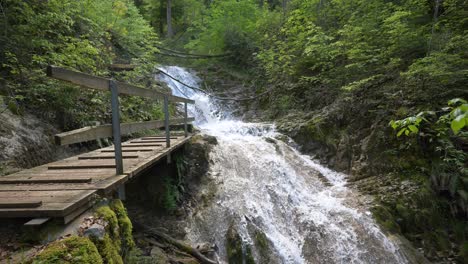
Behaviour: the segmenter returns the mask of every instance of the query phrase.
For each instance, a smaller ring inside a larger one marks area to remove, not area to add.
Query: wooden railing
[[[194,103],[194,101],[189,99],[148,89],[109,79],[90,75],[53,66],[48,66],[47,73],[49,77],[69,82],[88,89],[93,89],[111,92],[112,124],[80,128],[79,129],[55,135],[56,144],[61,145],[65,145],[104,138],[113,137],[116,167],[116,174],[119,175],[123,174],[123,167],[121,137],[122,134],[129,134],[144,130],[153,129],[165,128],[166,147],[170,147],[170,125],[184,124],[184,129],[185,137],[188,137],[188,123],[194,121],[194,118],[188,117],[187,106],[188,103]],[[119,94],[144,97],[164,100],[164,120],[159,120],[142,122],[120,123],[120,110],[118,98]],[[176,119],[169,119],[169,101],[184,103],[184,117]]]

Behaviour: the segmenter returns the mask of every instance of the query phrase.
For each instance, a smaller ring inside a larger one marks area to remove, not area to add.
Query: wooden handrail
[[[55,135],[55,141],[57,145],[67,145],[82,142],[94,140],[102,138],[112,137],[112,126],[110,123],[105,125],[95,126],[90,126],[62,133]],[[131,134],[139,131],[158,128],[161,128],[165,126],[164,120],[153,120],[155,121],[136,122],[124,123],[120,124],[120,131],[122,135]],[[168,124],[172,125],[183,124],[186,118],[170,119]],[[194,121],[194,118],[188,118],[187,122]]]
[[[116,175],[122,175],[124,171],[121,138],[121,134],[129,134],[144,130],[161,128],[165,126],[166,144],[166,148],[170,148],[170,130],[169,126],[175,124],[184,124],[185,137],[188,137],[187,126],[188,122],[194,121],[194,118],[187,118],[187,104],[195,102],[192,100],[153,90],[147,89],[117,81],[53,66],[47,66],[47,76],[57,79],[69,82],[85,88],[95,89],[105,91],[110,91],[111,98],[112,120],[112,124],[92,127],[86,127],[71,131],[55,135],[56,144],[61,145],[65,145],[104,138],[113,137],[114,144],[114,148]],[[164,120],[127,123],[120,123],[120,117],[119,94],[152,98],[164,98]],[[169,101],[176,102],[183,102],[185,112],[183,118],[169,120]],[[122,184],[118,189],[118,197],[125,201],[125,189]],[[170,162],[170,154],[167,154],[168,162]]]
[[[85,88],[105,91],[109,91],[109,81],[111,80],[101,77],[93,76],[91,75],[54,66],[47,66],[47,75],[53,78],[69,82],[80,86]],[[152,90],[125,83],[116,81],[117,88],[119,94],[124,94],[128,95],[145,97],[152,98],[159,98],[163,99],[166,95],[169,101],[175,102],[179,102],[194,103],[193,100],[168,94],[154,90]]]

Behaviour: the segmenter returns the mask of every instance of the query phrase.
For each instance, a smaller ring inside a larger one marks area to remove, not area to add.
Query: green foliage
[[[131,0],[106,0],[74,1],[70,0],[32,1],[17,1],[7,0],[2,2],[3,14],[0,18],[0,25],[7,25],[0,35],[0,63],[0,72],[6,81],[1,93],[7,95],[13,112],[21,114],[25,108],[39,115],[55,119],[64,130],[89,125],[90,121],[110,122],[108,94],[83,90],[46,77],[44,72],[45,66],[51,64],[98,75],[109,75],[108,67],[111,62],[133,62],[139,65],[134,73],[119,73],[115,78],[136,83],[142,82],[141,75],[136,78],[137,74],[148,74],[154,68],[155,60],[154,56],[156,37],[152,29],[140,14]],[[153,118],[152,106],[149,102],[131,98],[123,98],[122,106],[139,111],[129,111],[124,118],[130,120]]]
[[[468,132],[466,129],[468,122],[467,115],[468,105],[465,99],[456,98],[449,101],[447,106],[437,113],[442,113],[437,117],[435,112],[430,111],[422,112],[415,116],[396,121],[392,120],[390,124],[394,130],[398,130],[397,136],[414,134],[419,136],[429,143],[430,147],[428,151],[434,159],[432,162],[431,179],[435,188],[441,192],[446,191],[457,201],[457,206],[461,212],[468,213],[468,189],[466,184],[468,177],[468,171],[465,164],[468,156],[459,143],[468,140]]]
[[[232,53],[233,62],[240,64],[248,63],[251,59],[251,56],[255,49],[254,38],[255,38],[256,22],[260,15],[261,11],[253,0],[244,0],[240,1],[234,0],[216,0],[209,7],[207,17],[203,17],[203,20],[195,21],[188,31],[194,36],[191,41],[186,45],[186,48],[200,52],[211,54],[218,54],[227,52]]]
[[[177,208],[177,204],[180,198],[180,195],[177,184],[173,178],[169,176],[166,176],[163,181],[164,186],[164,190],[163,199],[162,201],[164,209],[168,210],[169,211],[173,211]]]
[[[72,264],[87,263],[102,264],[103,260],[100,255],[95,245],[87,238],[79,237],[75,236],[71,236],[64,239],[56,241],[50,244],[30,262],[35,264],[64,263]]]

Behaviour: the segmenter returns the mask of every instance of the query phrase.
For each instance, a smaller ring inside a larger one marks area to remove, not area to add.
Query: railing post
[[[119,99],[118,94],[119,96],[118,88],[114,80],[109,80],[109,87],[111,94],[111,99],[112,121],[112,129],[114,144],[114,150],[116,170],[116,175],[123,175],[123,169],[122,148],[121,143],[120,120],[120,114]],[[118,191],[118,196],[120,200],[125,200],[125,192],[124,185],[120,185]]]
[[[188,137],[188,103],[186,102],[184,102],[184,133],[185,137]]]
[[[166,147],[169,148],[170,146],[170,136],[169,119],[169,109],[168,96],[164,96],[164,117],[165,115],[164,123],[165,127],[166,143]]]

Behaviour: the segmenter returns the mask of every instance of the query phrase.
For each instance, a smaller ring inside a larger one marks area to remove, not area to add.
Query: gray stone
[[[104,238],[105,232],[105,227],[102,225],[95,223],[89,227],[89,228],[84,231],[84,236],[89,237],[94,237],[100,240],[101,240]]]

